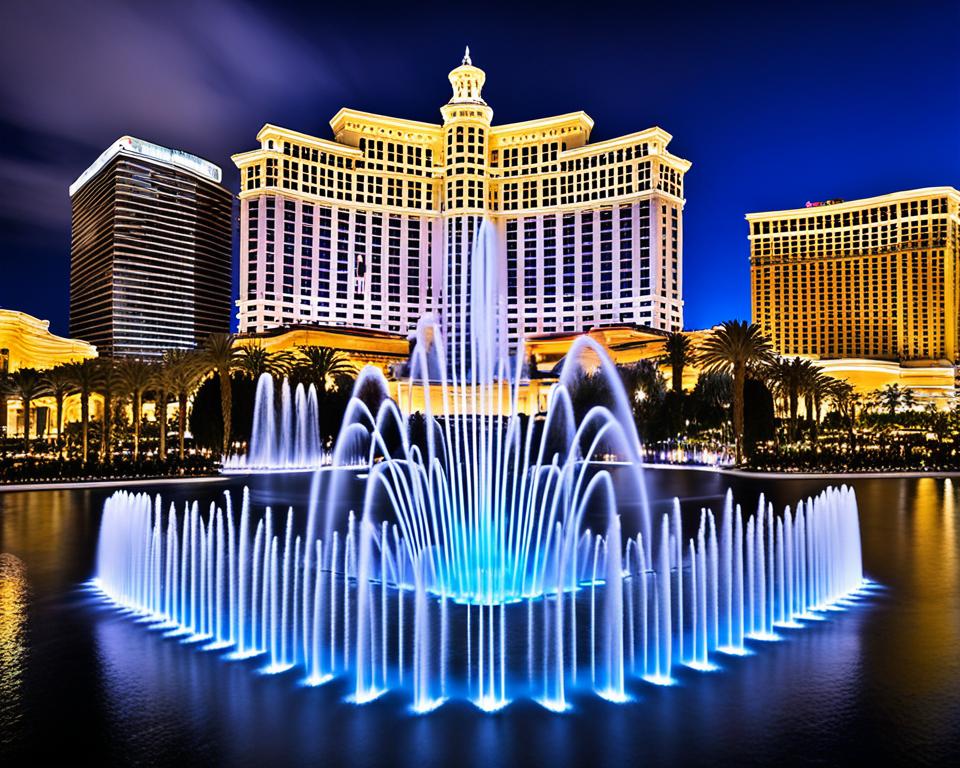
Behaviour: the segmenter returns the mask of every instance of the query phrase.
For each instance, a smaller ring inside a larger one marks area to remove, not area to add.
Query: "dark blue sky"
[[[595,118],[594,141],[658,125],[674,135],[671,151],[693,162],[686,185],[684,289],[686,326],[694,328],[750,314],[745,212],[801,206],[806,200],[870,196],[918,186],[960,185],[960,59],[956,38],[960,13],[959,2],[779,2],[703,5],[692,3],[580,3],[573,11],[560,4],[489,3],[391,4],[382,13],[374,3],[263,4],[207,0],[137,3],[109,0],[86,3],[35,0],[5,6],[0,69],[0,305],[49,318],[55,331],[67,332],[70,210],[67,186],[116,138],[127,133],[199,154],[221,164],[231,190],[238,184],[229,154],[254,147],[257,130],[267,121],[329,138],[329,118],[342,106],[435,122],[449,95],[446,73],[459,63],[465,43],[487,75],[485,94],[498,124],[582,109]]]

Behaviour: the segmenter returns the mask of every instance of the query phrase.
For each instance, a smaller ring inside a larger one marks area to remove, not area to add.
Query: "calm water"
[[[633,684],[634,703],[618,707],[593,697],[576,697],[574,713],[556,717],[532,703],[518,702],[496,716],[480,714],[470,704],[453,703],[424,718],[407,715],[404,694],[391,694],[362,709],[343,702],[345,687],[298,688],[295,676],[258,676],[250,667],[168,641],[93,601],[79,586],[92,575],[100,508],[109,489],[0,494],[0,760],[3,765],[77,762],[275,765],[309,762],[326,765],[490,766],[523,763],[549,766],[730,763],[847,764],[880,754],[886,763],[951,764],[960,757],[960,537],[956,504],[941,479],[854,479],[860,503],[866,571],[886,587],[867,604],[800,631],[783,631],[783,642],[754,644],[757,654],[743,659],[718,658],[724,669],[709,675],[679,670],[679,685],[669,689]],[[824,480],[753,481],[693,471],[662,470],[646,473],[654,507],[666,509],[675,494],[692,517],[704,505],[718,510],[727,486],[751,512],[762,489],[779,507],[823,488]],[[253,503],[303,506],[309,479],[295,475],[256,478],[252,486]],[[239,480],[157,487],[168,499],[209,498],[242,484]]]

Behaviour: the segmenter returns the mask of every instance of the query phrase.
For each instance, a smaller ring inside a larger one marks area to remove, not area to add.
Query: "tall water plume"
[[[520,404],[527,393],[522,345],[508,355],[496,266],[495,232],[486,224],[480,228],[471,265],[470,332],[445,345],[443,322],[427,316],[417,326],[409,380],[398,382],[396,400],[379,368],[361,370],[327,469],[316,473],[306,511],[254,513],[246,493],[236,512],[229,503],[202,514],[195,503],[181,511],[145,496],[117,493],[105,502],[96,584],[111,600],[187,637],[231,650],[237,658],[261,655],[268,673],[296,669],[309,685],[344,676],[351,684],[353,702],[369,702],[391,687],[408,690],[414,711],[425,713],[451,697],[467,698],[486,711],[498,709],[517,697],[533,697],[552,710],[564,710],[573,691],[589,689],[612,701],[626,701],[634,679],[669,685],[680,665],[708,671],[719,653],[745,654],[748,641],[776,638],[776,628],[794,625],[857,592],[863,585],[857,505],[852,489],[830,489],[778,517],[763,499],[748,520],[729,495],[719,517],[703,509],[696,530],[685,532],[679,503],[655,522],[649,509],[630,397],[604,349],[586,336],[572,343],[545,412],[529,418]],[[255,433],[247,465],[294,466],[314,458],[316,393],[284,384],[278,401],[269,376],[259,381]]]

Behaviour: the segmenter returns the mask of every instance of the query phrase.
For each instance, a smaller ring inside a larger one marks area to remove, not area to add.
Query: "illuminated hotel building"
[[[657,128],[589,145],[593,121],[583,112],[499,126],[492,125],[492,109],[481,96],[485,73],[471,64],[469,53],[449,75],[454,95],[441,109],[443,124],[425,123],[342,109],[332,118],[333,142],[268,124],[258,133],[259,148],[232,157],[241,172],[239,325],[241,332],[261,332],[275,326],[340,325],[407,334],[427,311],[442,318],[452,344],[468,331],[469,318],[464,317],[473,240],[482,219],[492,222],[499,245],[498,281],[511,345],[523,335],[570,332],[623,323],[670,329],[682,328],[682,243],[683,177],[691,164],[666,150],[672,136]]]
[[[102,356],[156,358],[166,349],[195,347],[213,332],[229,332],[232,264],[232,194],[221,185],[221,168],[203,159],[127,136],[116,141],[71,185],[72,221],[70,293],[70,335],[94,344]]]
[[[87,342],[60,337],[50,332],[48,320],[42,320],[22,312],[0,307],[0,378],[24,368],[44,370],[63,364],[97,357],[97,349]],[[22,434],[24,420],[22,403],[13,391],[7,391],[0,387],[0,437],[10,436],[16,433]],[[50,418],[55,406],[54,398],[48,395],[34,399],[33,404],[35,417],[31,422],[32,430],[36,436],[54,433],[56,428],[55,419]],[[64,400],[64,413],[66,420],[70,420],[79,410],[78,396],[72,395]]]
[[[960,229],[960,193],[951,187],[934,187],[851,201],[836,201],[793,210],[748,214],[751,265],[752,315],[781,354],[815,357],[823,359],[856,358],[896,361],[957,361],[960,300],[958,261],[958,233]]]

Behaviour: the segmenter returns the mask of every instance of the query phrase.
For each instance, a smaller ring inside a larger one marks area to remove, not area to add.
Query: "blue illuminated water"
[[[720,670],[707,674],[679,666],[673,688],[627,683],[633,700],[616,706],[590,694],[571,694],[571,709],[560,717],[522,698],[493,717],[456,699],[423,718],[408,713],[409,696],[397,690],[362,708],[345,702],[353,687],[346,678],[317,688],[299,687],[297,674],[258,675],[259,661],[224,661],[222,653],[183,645],[108,609],[78,586],[93,573],[104,490],[0,494],[0,549],[23,568],[0,567],[3,577],[0,629],[0,759],[49,765],[80,754],[95,762],[264,765],[304,763],[367,765],[484,765],[518,761],[551,766],[727,762],[753,764],[845,764],[882,753],[886,763],[949,763],[960,748],[960,663],[960,552],[954,495],[937,479],[853,479],[860,507],[865,572],[884,586],[865,603],[799,630],[781,629],[781,642],[747,642],[751,657],[720,657]],[[646,471],[651,511],[670,511],[672,496],[680,496],[685,530],[696,531],[702,505],[719,506],[729,486],[744,505],[754,509],[761,491],[779,509],[821,489],[823,480],[752,481],[687,470]],[[252,506],[303,507],[309,495],[308,477],[275,475],[251,479]],[[239,494],[241,480],[149,487],[182,504],[186,499],[218,500],[226,487]]]
[[[251,437],[246,452],[226,457],[223,465],[227,472],[258,471],[276,471],[300,469],[315,469],[330,462],[330,454],[322,448],[319,431],[318,398],[314,383],[305,388],[302,383],[292,388],[288,379],[282,379],[278,398],[275,392],[275,382],[272,376],[263,374],[258,381],[253,418],[250,431]]]
[[[446,592],[444,581],[419,578],[397,525],[361,528],[352,516],[342,539],[335,530],[326,557],[323,540],[316,540],[312,571],[292,505],[282,520],[274,520],[270,506],[254,526],[248,492],[235,512],[229,492],[204,516],[197,502],[167,509],[159,495],[118,493],[107,500],[101,525],[97,572],[92,588],[139,623],[170,638],[211,651],[228,651],[232,660],[258,659],[261,674],[298,673],[304,685],[317,686],[344,676],[353,684],[352,703],[369,703],[393,688],[407,691],[414,712],[425,713],[454,698],[468,699],[484,711],[495,711],[524,696],[553,711],[564,712],[570,691],[591,691],[612,702],[628,701],[627,679],[670,686],[678,666],[715,671],[720,654],[746,656],[748,640],[775,641],[783,628],[797,629],[867,599],[873,588],[862,575],[858,514],[852,489],[826,491],[777,517],[761,496],[756,515],[744,516],[728,492],[719,521],[704,507],[685,561],[678,542],[683,540],[679,501],[663,519],[657,555],[650,561],[641,534],[623,539],[617,514],[604,537],[592,535],[588,526],[571,544],[572,565],[566,567],[561,524],[543,546],[544,577],[518,593],[490,595],[489,579],[481,600],[472,600],[474,592]]]
[[[796,629],[870,593],[862,568],[858,506],[851,488],[827,488],[782,510],[760,499],[755,509],[743,509],[731,495],[702,511],[695,530],[683,531],[679,505],[655,517],[648,506],[631,399],[605,349],[589,336],[573,341],[543,413],[530,418],[520,406],[526,385],[523,347],[507,352],[506,307],[500,296],[496,230],[487,221],[480,225],[469,266],[469,332],[452,332],[429,314],[420,319],[406,381],[399,382],[395,401],[382,371],[370,365],[359,373],[327,471],[317,471],[306,509],[259,509],[245,496],[226,495],[203,510],[196,501],[179,508],[159,496],[119,492],[106,501],[93,587],[144,626],[210,650],[229,650],[235,660],[259,658],[262,673],[299,672],[305,685],[318,686],[342,677],[352,681],[351,701],[364,705],[395,689],[407,692],[413,712],[427,713],[455,698],[491,713],[524,697],[551,711],[564,712],[573,692],[590,691],[612,703],[628,701],[627,679],[670,686],[680,665],[711,672],[720,654],[746,656],[746,640],[776,640],[781,627]],[[289,384],[283,381],[278,418],[271,376],[264,373],[259,383],[250,464],[280,454],[288,464],[306,462],[317,426],[316,392],[297,387],[295,419]],[[576,411],[577,393],[589,376],[597,387],[586,413]],[[632,511],[622,499],[638,500]]]
[[[126,731],[106,730],[106,746],[159,737],[149,761],[184,737],[156,725],[173,721],[203,736],[190,758],[203,762],[281,762],[286,753],[348,763],[427,762],[453,745],[430,724],[458,721],[468,710],[495,723],[470,747],[477,760],[525,758],[562,766],[577,752],[559,724],[548,741],[502,744],[496,732],[513,724],[575,721],[572,731],[624,729],[603,745],[600,762],[620,763],[656,752],[663,735],[646,727],[690,696],[687,689],[726,687],[714,680],[747,680],[754,700],[783,713],[801,685],[820,687],[822,709],[837,694],[835,661],[851,651],[840,643],[798,639],[831,637],[830,626],[863,622],[890,585],[865,578],[860,520],[890,500],[859,500],[855,487],[816,485],[785,497],[786,482],[760,493],[752,484],[744,495],[719,490],[715,474],[691,481],[714,489],[707,493],[649,491],[627,393],[603,349],[587,337],[573,343],[545,413],[531,420],[521,410],[523,350],[506,354],[502,304],[497,300],[493,231],[483,225],[471,261],[470,329],[448,348],[442,323],[422,318],[400,409],[379,369],[361,371],[330,464],[307,477],[251,477],[249,491],[235,482],[89,495],[57,515],[93,520],[80,551],[97,539],[96,556],[71,592],[99,649],[86,675],[106,692],[106,707],[122,698]],[[264,421],[247,460],[255,466],[282,456],[281,466],[305,466],[315,460],[316,397],[282,384],[278,412],[269,377],[260,381],[256,419]],[[4,559],[3,643],[40,652],[18,606],[30,600],[31,564]],[[14,741],[34,731],[30,706],[46,706],[67,689],[60,684],[35,698],[23,698],[30,653],[4,669]],[[782,647],[804,649],[800,676],[758,680],[749,672]],[[585,372],[595,370],[606,399],[575,417],[575,392]],[[222,696],[217,740],[205,718],[185,721],[177,712]],[[730,739],[715,739],[670,756],[683,762]],[[943,523],[956,515],[953,487],[942,488]],[[729,706],[717,700],[694,716],[712,722]],[[418,439],[409,414],[415,401],[424,412]],[[126,702],[125,689],[133,681],[137,702]],[[349,710],[372,711],[369,719],[349,717]],[[633,731],[647,731],[646,744],[635,741]],[[231,737],[248,748],[235,753]],[[219,745],[205,755],[206,738]]]

